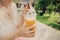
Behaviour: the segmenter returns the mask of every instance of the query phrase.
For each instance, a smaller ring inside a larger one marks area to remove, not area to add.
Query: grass
[[[56,29],[60,30],[60,24],[57,23],[57,22],[59,15],[60,14],[56,14],[54,15],[53,11],[49,17],[49,14],[46,13],[42,16],[41,17],[38,13],[37,18],[37,20],[43,23]]]

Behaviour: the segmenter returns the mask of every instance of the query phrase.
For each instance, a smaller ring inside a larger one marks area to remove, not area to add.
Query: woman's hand
[[[21,35],[19,36],[27,37],[31,37],[35,36],[35,30],[36,32],[35,26],[32,26],[28,27],[21,27],[17,29],[19,34]]]
[[[30,8],[30,4],[29,3],[25,5],[22,15],[24,15],[28,12]]]
[[[1,40],[13,40],[19,37],[34,37],[35,35],[35,30],[36,32],[35,26],[32,26],[28,27],[19,27],[16,32],[13,33],[7,37],[5,37]]]

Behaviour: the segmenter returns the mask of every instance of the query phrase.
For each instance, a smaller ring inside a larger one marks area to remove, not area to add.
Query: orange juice
[[[26,25],[27,27],[32,26],[35,24],[35,20],[25,20]]]

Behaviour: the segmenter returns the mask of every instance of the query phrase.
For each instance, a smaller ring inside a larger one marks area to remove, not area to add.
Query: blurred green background
[[[38,15],[37,16],[37,20],[38,20],[43,23],[47,25],[56,29],[60,30],[60,1],[58,0],[37,0],[39,1],[35,4],[35,8]]]
[[[48,25],[49,26],[58,30],[60,30],[60,1],[58,0],[35,0],[37,1],[33,0],[35,11],[36,9],[37,15],[37,20],[44,24]],[[17,2],[19,1],[15,0],[15,3],[19,3]],[[35,2],[34,3],[34,1],[35,1]]]

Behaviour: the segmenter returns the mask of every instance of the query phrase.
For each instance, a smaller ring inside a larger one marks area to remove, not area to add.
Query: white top
[[[6,36],[10,34],[10,33],[15,31],[17,28],[18,17],[17,8],[15,4],[13,2],[10,7],[8,7],[9,10],[8,10],[5,8],[4,7],[0,8],[0,38],[4,36]],[[14,19],[10,20],[9,20],[6,18],[5,17],[7,13],[8,12],[10,11],[11,15],[12,13],[12,18]]]

